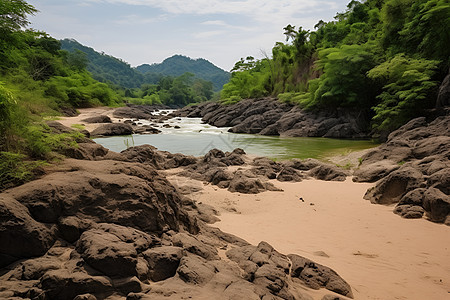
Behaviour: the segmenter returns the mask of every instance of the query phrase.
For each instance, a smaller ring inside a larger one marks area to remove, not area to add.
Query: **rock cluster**
[[[450,224],[450,115],[438,117],[429,124],[424,117],[414,119],[390,134],[386,143],[370,151],[362,157],[359,169],[355,171],[354,181],[361,182],[373,182],[378,181],[375,187],[369,190],[364,197],[374,203],[385,204],[396,204],[394,212],[405,218],[420,218],[425,214],[430,221]]]
[[[272,98],[264,98],[262,99],[246,99],[232,105],[225,106],[215,102],[186,107],[172,114],[173,116],[194,117],[201,117],[205,123],[219,127],[231,127],[228,131],[236,133],[245,133],[267,135],[278,135],[288,137],[319,137],[342,138],[363,138],[367,137],[367,120],[362,119],[360,112],[353,112],[346,110],[341,110],[317,112],[307,112],[296,106],[280,102]]]
[[[282,181],[298,182],[307,177],[313,177],[321,180],[332,181],[344,181],[350,173],[334,165],[321,162],[315,159],[299,160],[296,159],[282,162],[276,162],[264,157],[259,157],[252,159],[246,156],[245,151],[239,148],[227,153],[217,149],[212,149],[204,156],[198,158],[181,154],[174,154],[164,151],[159,151],[155,147],[148,145],[142,146],[132,147],[121,152],[122,155],[126,156],[127,160],[137,162],[149,164],[158,169],[164,170],[182,167],[179,175],[214,184],[220,188],[225,188],[232,192],[236,192],[250,194],[256,194],[265,191],[280,191],[268,180],[275,179]]]
[[[0,299],[93,299],[194,299],[312,299],[307,293],[308,289],[326,288],[331,294],[323,298],[353,297],[349,285],[332,270],[296,255],[282,255],[265,242],[253,247],[240,238],[225,233],[202,222],[196,215],[208,215],[208,210],[185,199],[158,170],[204,163],[238,165],[247,159],[241,150],[225,153],[214,150],[201,159],[158,151],[150,146],[135,147],[120,154],[111,152],[96,144],[85,142],[69,154],[79,159],[67,159],[54,166],[47,167],[45,175],[38,179],[0,194]],[[270,166],[274,171],[282,164],[260,159],[250,167]],[[313,167],[314,162],[304,163]]]

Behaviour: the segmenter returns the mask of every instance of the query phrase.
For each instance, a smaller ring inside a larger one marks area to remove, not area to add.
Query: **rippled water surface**
[[[113,151],[120,152],[128,147],[149,144],[154,146],[161,150],[189,155],[200,156],[206,154],[210,149],[217,148],[223,151],[231,151],[236,148],[243,148],[247,154],[270,157],[274,159],[307,158],[323,158],[332,155],[343,154],[376,146],[373,142],[322,138],[286,138],[274,137],[246,134],[235,134],[227,132],[228,128],[219,128],[202,123],[200,118],[175,118],[164,123],[180,127],[180,129],[170,128],[157,128],[163,131],[161,134],[149,135],[143,135],[137,134],[130,136],[107,137],[94,139],[96,142]],[[150,123],[147,121],[139,121],[146,125]]]

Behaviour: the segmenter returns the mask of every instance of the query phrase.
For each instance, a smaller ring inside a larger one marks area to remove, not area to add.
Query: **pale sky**
[[[272,48],[277,41],[284,41],[283,28],[288,24],[311,30],[319,20],[331,21],[337,12],[345,11],[348,0],[168,0],[27,0],[41,12],[29,18],[32,28],[46,32],[57,39],[72,38],[85,45],[123,60],[135,66],[147,63],[158,63],[175,54],[179,54],[195,58],[204,58],[228,72],[241,57],[253,56],[261,59],[263,50],[270,56]]]

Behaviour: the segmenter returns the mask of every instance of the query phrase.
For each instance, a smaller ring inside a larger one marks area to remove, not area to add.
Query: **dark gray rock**
[[[131,125],[122,123],[110,123],[112,124],[107,124],[101,125],[95,129],[91,132],[91,136],[115,136],[126,135],[130,135],[133,133],[133,129]]]
[[[96,116],[88,118],[81,120],[82,122],[91,123],[112,123],[111,118],[105,115],[98,115],[100,116]]]

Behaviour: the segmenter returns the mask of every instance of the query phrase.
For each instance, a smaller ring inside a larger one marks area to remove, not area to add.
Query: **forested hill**
[[[61,43],[61,49],[71,52],[81,51],[86,54],[87,62],[88,60],[87,68],[92,74],[95,79],[104,82],[110,82],[124,88],[137,88],[146,83],[157,83],[159,78],[155,75],[149,75],[145,76],[131,67],[127,62],[106,54],[97,52],[92,48],[85,46],[73,39],[65,39],[60,41]]]
[[[192,59],[188,57],[180,55],[175,55],[166,59],[161,64],[144,64],[136,67],[136,70],[146,75],[154,73],[159,74],[173,76],[179,76],[187,72],[192,73],[204,80],[213,82],[214,88],[216,90],[220,90],[224,84],[228,82],[231,74],[219,68],[207,60],[201,58],[197,59]]]
[[[194,74],[197,77],[213,83],[214,90],[219,91],[229,80],[231,74],[217,67],[210,62],[204,59],[198,59],[194,60],[184,56],[176,55],[166,59],[161,64],[154,64],[150,65],[146,64],[133,68],[126,62],[122,60],[106,54],[97,52],[94,49],[81,44],[73,39],[65,39],[61,41],[61,49],[66,50],[72,53],[79,51],[85,53],[88,62],[87,69],[92,73],[94,78],[102,82],[110,82],[124,88],[138,88],[145,84],[156,84],[164,76],[171,76],[175,77],[180,76],[187,72]]]

